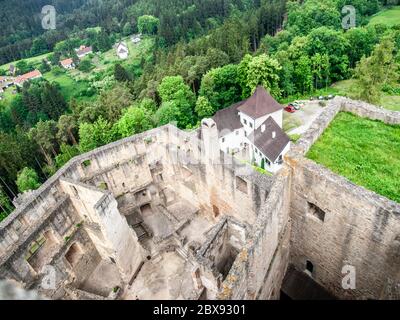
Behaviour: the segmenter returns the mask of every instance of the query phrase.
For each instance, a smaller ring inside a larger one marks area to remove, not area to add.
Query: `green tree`
[[[132,80],[129,74],[126,70],[121,64],[117,63],[114,68],[114,76],[117,81],[124,82]]]
[[[244,63],[240,67],[240,72],[245,72],[241,77],[244,88],[243,92],[247,94],[249,91],[250,93],[254,92],[258,85],[261,85],[267,90],[275,97],[281,97],[281,91],[279,87],[279,72],[282,68],[279,63],[276,59],[272,58],[265,54],[263,54],[250,59],[247,55],[244,59]]]
[[[3,220],[13,211],[13,207],[7,195],[0,186],[0,222]]]
[[[74,157],[79,155],[80,153],[78,146],[74,145],[70,145],[63,143],[60,147],[60,153],[55,157],[55,161],[57,169],[58,169],[65,165],[68,161]]]
[[[87,73],[93,69],[94,67],[94,65],[92,64],[90,59],[86,58],[87,59],[84,59],[79,63],[78,68],[81,71]]]
[[[23,170],[18,173],[17,179],[16,183],[20,192],[23,192],[31,190],[35,190],[40,187],[39,178],[35,170],[31,168],[25,167]]]
[[[231,105],[241,100],[241,96],[242,90],[238,73],[238,65],[231,64],[218,68],[212,69],[203,76],[199,93],[200,96],[204,96],[209,101],[211,105],[216,111]]]
[[[117,130],[121,137],[127,137],[153,128],[152,117],[151,113],[146,109],[139,107],[135,106],[128,108],[120,119],[116,124]]]
[[[214,110],[207,98],[202,96],[199,96],[197,100],[195,110],[197,114],[200,119],[206,118],[211,116],[214,114]]]
[[[77,127],[77,123],[75,117],[72,115],[62,115],[59,119],[57,123],[57,133],[56,137],[60,143],[71,143],[74,145],[78,144],[77,143],[76,136]]]
[[[195,102],[195,95],[190,89],[184,82],[182,76],[170,76],[164,78],[159,86],[158,91],[163,103],[168,102],[173,102],[173,105],[169,104],[167,110],[169,109],[172,110],[171,114],[177,115],[174,108],[179,108],[179,113],[178,121],[178,126],[181,128],[185,128],[190,125],[194,123],[194,117],[193,113]]]
[[[124,36],[128,36],[132,34],[133,32],[133,28],[130,22],[126,22],[124,26],[123,27],[123,31],[122,31]]]
[[[79,133],[80,141],[79,148],[82,153],[90,151],[96,148],[107,144],[113,141],[116,137],[115,133],[111,124],[106,120],[101,117],[97,121],[92,124],[86,123],[81,123],[79,129]]]
[[[52,157],[57,155],[56,148],[56,143],[57,123],[52,120],[47,121],[39,121],[34,128],[30,128],[29,135],[30,140],[38,144],[42,153],[46,160],[49,166],[53,164]]]
[[[164,102],[157,111],[155,115],[156,122],[158,126],[166,125],[167,124],[171,123],[178,122],[181,117],[181,112],[179,108],[176,103],[177,102],[171,101],[167,101],[169,102]]]
[[[380,102],[383,85],[395,82],[399,78],[398,73],[399,65],[396,63],[394,54],[395,50],[395,46],[392,37],[385,37],[375,48],[371,56],[369,57],[363,57],[355,69],[355,77],[358,83],[359,89],[358,97],[361,99],[371,103],[377,104]]]
[[[143,15],[138,18],[138,29],[140,33],[147,34],[156,34],[160,23],[159,19],[151,15]]]

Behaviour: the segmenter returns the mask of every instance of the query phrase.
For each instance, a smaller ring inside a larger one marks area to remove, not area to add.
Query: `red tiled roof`
[[[61,61],[60,62],[62,66],[67,66],[72,64],[73,63],[73,59],[72,58],[69,58],[65,59]]]
[[[77,50],[77,55],[81,55],[87,53],[92,52],[92,48],[91,46],[87,47],[82,46],[78,49],[80,50]]]
[[[25,82],[27,80],[34,78],[41,77],[42,75],[40,71],[39,70],[35,70],[30,72],[29,72],[25,74],[21,75],[16,78],[15,83],[19,83],[18,84]]]
[[[266,115],[277,111],[283,109],[283,106],[278,103],[262,86],[258,86],[256,90],[253,95],[243,102],[243,104],[237,109],[254,119],[257,119]]]

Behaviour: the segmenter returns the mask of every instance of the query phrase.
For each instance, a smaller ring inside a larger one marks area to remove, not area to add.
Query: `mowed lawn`
[[[400,125],[393,126],[385,124],[382,122],[361,118],[349,113],[344,112],[340,112],[318,140],[312,147],[308,153],[307,157],[341,175],[347,178],[354,183],[380,194],[388,198],[400,203]]]
[[[400,25],[400,6],[396,6],[390,9],[384,10],[373,16],[370,21],[369,24],[373,25],[378,24],[384,24],[388,26]]]

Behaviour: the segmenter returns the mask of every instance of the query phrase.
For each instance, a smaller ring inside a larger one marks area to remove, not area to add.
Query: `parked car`
[[[293,106],[289,105],[288,106],[284,108],[284,110],[290,113],[294,113],[296,110]]]
[[[298,102],[294,102],[290,104],[289,105],[289,106],[293,106],[296,110],[300,110],[301,106]]]

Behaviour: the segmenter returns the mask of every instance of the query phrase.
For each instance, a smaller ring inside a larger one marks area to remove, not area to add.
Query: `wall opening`
[[[73,243],[65,255],[66,260],[69,262],[72,267],[76,266],[77,264],[80,260],[83,255],[83,252],[80,246],[76,243]]]
[[[311,277],[312,275],[314,270],[314,266],[312,262],[308,260],[306,260],[306,273],[310,275]]]
[[[220,215],[220,211],[218,207],[214,205],[213,206],[213,210],[214,216],[215,218],[219,216]]]
[[[140,209],[142,216],[147,216],[152,215],[153,211],[152,213],[151,205],[149,204],[145,204],[140,207]]]
[[[248,190],[247,189],[247,182],[241,178],[237,176],[236,177],[236,188],[240,191],[246,194],[247,194]]]
[[[308,210],[309,214],[317,218],[321,221],[324,222],[325,218],[325,212],[317,206],[315,204],[308,202]]]

